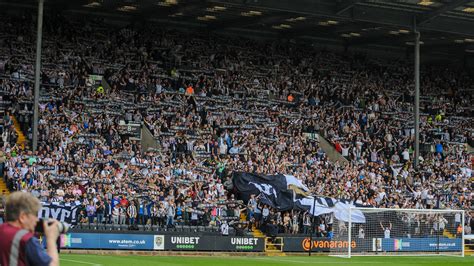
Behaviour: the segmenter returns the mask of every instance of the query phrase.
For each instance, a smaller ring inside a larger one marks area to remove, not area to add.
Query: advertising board
[[[113,234],[105,233],[101,234],[85,233],[69,233],[61,237],[61,246],[65,248],[76,249],[116,249],[139,250],[179,250],[202,251],[264,251],[264,238],[250,237],[209,236],[185,235],[156,235],[134,234]]]

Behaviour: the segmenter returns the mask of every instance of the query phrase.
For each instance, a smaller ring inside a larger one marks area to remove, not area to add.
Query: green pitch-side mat
[[[154,265],[187,266],[192,265],[201,266],[212,266],[216,265],[233,266],[266,266],[283,265],[287,266],[296,265],[352,265],[356,266],[387,265],[401,266],[407,265],[446,266],[474,266],[474,256],[461,257],[429,256],[409,256],[397,257],[389,256],[385,257],[381,256],[377,257],[354,257],[349,259],[336,257],[318,256],[307,257],[303,256],[269,257],[263,257],[229,256],[225,257],[215,256],[202,257],[186,256],[140,256],[132,255],[128,256],[124,255],[93,255],[71,254],[64,254],[60,256],[60,261],[62,266],[70,266],[74,265],[81,266],[93,265],[112,266],[143,266]]]

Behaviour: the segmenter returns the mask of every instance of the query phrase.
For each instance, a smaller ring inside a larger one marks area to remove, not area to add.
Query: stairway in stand
[[[265,235],[262,231],[258,229],[253,224],[252,231],[252,235],[257,238],[264,240],[265,246],[265,252],[267,256],[286,256],[286,255],[282,250],[282,244],[277,244],[275,245],[274,243],[270,242],[270,238]],[[240,221],[243,222],[247,221],[246,220],[246,214],[242,213],[241,214]],[[280,243],[281,243],[282,239],[280,237]]]
[[[26,137],[23,133],[21,129],[20,124],[17,120],[15,116],[11,116],[12,122],[13,120],[15,130],[18,136],[17,142],[16,143],[22,150],[25,149],[26,143],[27,142]]]
[[[474,244],[465,244],[465,251],[464,255],[467,256],[474,256]]]
[[[6,183],[4,182],[3,177],[0,177],[0,196],[4,196],[3,195],[7,196],[11,193],[10,192],[7,187]]]
[[[21,129],[20,124],[16,118],[15,116],[10,116],[14,124],[14,127],[16,132],[18,136],[16,144],[20,149],[24,150],[27,144],[26,136],[24,134]],[[2,174],[4,173],[0,173],[0,196],[5,195],[9,195],[10,193],[4,180]]]

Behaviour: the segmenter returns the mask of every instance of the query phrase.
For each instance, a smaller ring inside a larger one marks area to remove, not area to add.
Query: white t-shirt
[[[384,232],[384,238],[390,238],[390,234],[391,232],[389,228],[386,228]]]
[[[408,161],[409,159],[409,152],[406,150],[402,152],[402,156],[404,160]]]
[[[456,213],[455,216],[455,222],[457,223],[461,223],[461,214],[460,213]]]
[[[380,192],[375,199],[376,202],[379,203],[385,198],[386,194],[385,192]]]
[[[349,152],[349,148],[342,148],[342,152],[341,153],[343,157],[347,157]]]

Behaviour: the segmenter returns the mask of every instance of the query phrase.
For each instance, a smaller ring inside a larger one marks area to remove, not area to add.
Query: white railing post
[[[461,215],[462,232],[462,239],[461,243],[462,247],[462,255],[460,256],[464,257],[465,247],[465,237],[464,239],[465,235],[464,231],[465,221],[465,211],[463,210],[461,214],[462,216]],[[457,231],[457,228],[456,229]]]
[[[351,258],[351,244],[352,236],[351,238],[352,228],[352,205],[349,209],[349,216],[348,239],[348,257]]]

